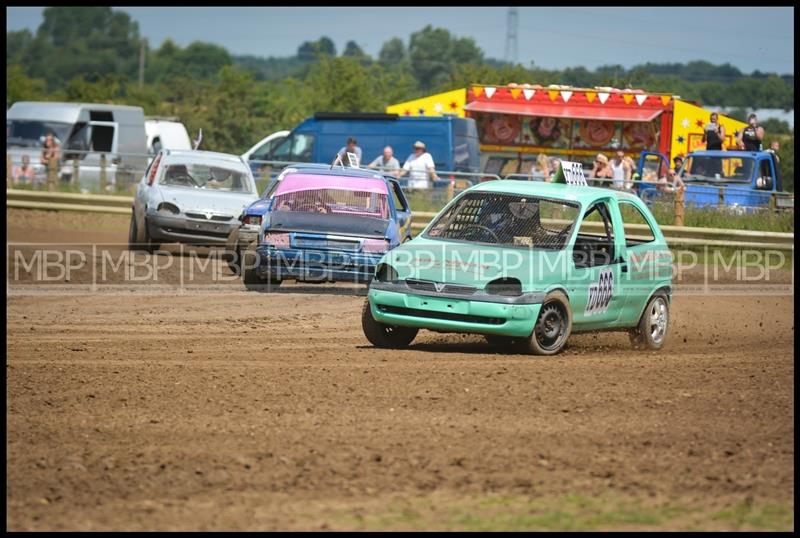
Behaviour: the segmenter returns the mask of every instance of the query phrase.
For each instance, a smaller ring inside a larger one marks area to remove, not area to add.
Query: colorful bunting
[[[523,92],[525,99],[529,101],[533,96],[534,95],[536,90],[530,89],[524,89]]]
[[[485,89],[485,93],[487,97],[487,98],[491,98],[494,94],[496,90],[496,88],[494,87],[486,87]]]
[[[516,100],[519,96],[521,94],[521,90],[516,88],[510,90],[510,95],[511,93],[512,98]]]
[[[599,94],[598,92],[598,97],[600,100],[601,104],[605,104],[610,95],[609,93],[605,92],[600,92]]]
[[[586,92],[586,98],[589,103],[591,103],[596,99],[597,95],[597,93],[595,92]]]
[[[640,105],[641,106],[646,100],[648,96],[644,94],[637,94],[635,97],[636,100],[639,106]]]
[[[551,90],[547,92],[551,101],[555,101],[556,100],[559,93],[557,90]]]
[[[568,91],[564,90],[560,92],[563,99],[565,103],[568,102],[571,97],[573,92],[572,91]]]
[[[632,94],[628,93],[627,94],[623,94],[623,99],[626,104],[630,104],[633,100],[634,96]]]
[[[483,88],[477,86],[472,88],[473,93],[475,96],[476,97],[480,97],[483,91]]]
[[[661,101],[663,105],[664,106],[665,106],[670,102],[671,98],[670,96],[661,96]]]

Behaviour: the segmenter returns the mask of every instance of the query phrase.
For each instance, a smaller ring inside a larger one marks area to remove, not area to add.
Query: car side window
[[[761,183],[757,183],[757,188],[765,190],[771,190],[772,186],[772,172],[770,164],[770,160],[766,159],[762,159],[760,163],[760,171],[759,178],[767,178]]]
[[[250,160],[260,161],[264,161],[269,160],[274,150],[285,138],[276,138],[263,144],[251,155]]]
[[[394,204],[397,211],[407,212],[408,208],[405,202],[405,200],[401,193],[401,188],[398,182],[390,181],[392,195]]]
[[[611,264],[614,259],[614,242],[613,227],[608,207],[605,202],[599,202],[590,207],[581,222],[575,242],[573,253],[573,260],[576,267],[585,268]]]
[[[655,235],[649,222],[642,212],[634,203],[621,201],[619,203],[620,215],[622,219],[626,246],[628,248],[655,241]]]

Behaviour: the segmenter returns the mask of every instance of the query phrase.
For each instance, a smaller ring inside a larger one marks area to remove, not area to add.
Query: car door
[[[572,258],[573,267],[568,286],[573,312],[573,323],[576,330],[590,330],[614,325],[625,302],[619,283],[622,263],[619,257],[621,233],[612,216],[617,207],[612,206],[613,200],[609,198],[595,202],[588,207],[581,220],[573,247]]]
[[[631,200],[620,200],[617,205],[622,223],[624,243],[621,254],[624,263],[620,267],[623,271],[620,286],[625,301],[620,318],[621,324],[632,325],[637,322],[652,292],[659,282],[671,279],[672,259],[666,244],[657,232],[657,225],[651,213],[641,204]]]
[[[88,124],[88,150],[81,164],[80,176],[81,184],[94,190],[99,189],[101,173],[101,169],[105,168],[106,185],[111,185],[114,181],[116,168],[118,161],[116,154],[118,131],[117,122],[92,120]]]
[[[411,227],[412,215],[410,207],[397,180],[388,180],[392,191],[392,195],[396,211],[398,224],[400,231],[401,243],[411,238]]]

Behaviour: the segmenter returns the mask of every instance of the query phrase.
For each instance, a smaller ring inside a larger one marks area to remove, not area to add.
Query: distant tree
[[[783,135],[794,134],[788,122],[774,118],[767,118],[769,119],[759,120],[760,125],[763,127],[767,136],[772,135]]]
[[[455,45],[449,30],[428,26],[410,35],[409,55],[412,71],[422,90],[428,90],[447,82],[449,76],[457,63],[472,63],[469,56],[477,51],[471,47],[469,42],[460,41]],[[459,58],[458,62],[454,59],[455,55]]]
[[[309,62],[316,60],[318,56],[336,56],[336,50],[335,45],[331,39],[325,36],[316,41],[307,41],[301,44],[298,49],[297,56],[300,60]]]
[[[83,76],[76,77],[67,83],[65,87],[60,93],[62,93],[65,101],[79,102],[102,103],[115,103],[120,97],[120,91],[121,87],[120,80],[116,75],[107,75],[96,81],[86,81]]]
[[[382,47],[379,53],[379,62],[386,67],[390,67],[399,64],[406,59],[406,50],[402,40],[395,37],[385,42]]]
[[[342,56],[349,57],[353,57],[357,58],[360,57],[365,56],[365,54],[361,47],[354,41],[351,40],[346,43],[344,51],[342,52]]]
[[[7,65],[7,84],[6,88],[7,98],[7,107],[17,101],[32,101],[43,100],[45,97],[45,81],[41,79],[34,79],[27,76],[23,67],[19,65]]]
[[[107,74],[112,74],[135,77],[138,66],[138,57],[140,42],[137,23],[131,20],[127,13],[113,10],[109,7],[48,7],[43,12],[44,18],[28,48],[26,58],[30,60],[26,66],[30,75],[46,79],[49,89],[54,89],[75,76],[82,75],[88,79],[98,80]]]
[[[28,29],[17,31],[7,32],[7,65],[20,64],[26,63],[26,54],[33,40],[33,36]]]

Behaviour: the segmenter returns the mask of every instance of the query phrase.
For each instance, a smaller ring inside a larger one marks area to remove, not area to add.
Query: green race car
[[[629,331],[633,344],[655,350],[662,348],[668,328],[672,277],[672,257],[653,215],[637,196],[619,191],[571,184],[500,180],[482,183],[468,189],[451,201],[416,238],[387,253],[378,263],[361,318],[365,336],[376,347],[400,348],[410,345],[420,328],[441,332],[482,333],[490,344],[542,355],[554,355],[561,351],[572,333],[607,330]]]

